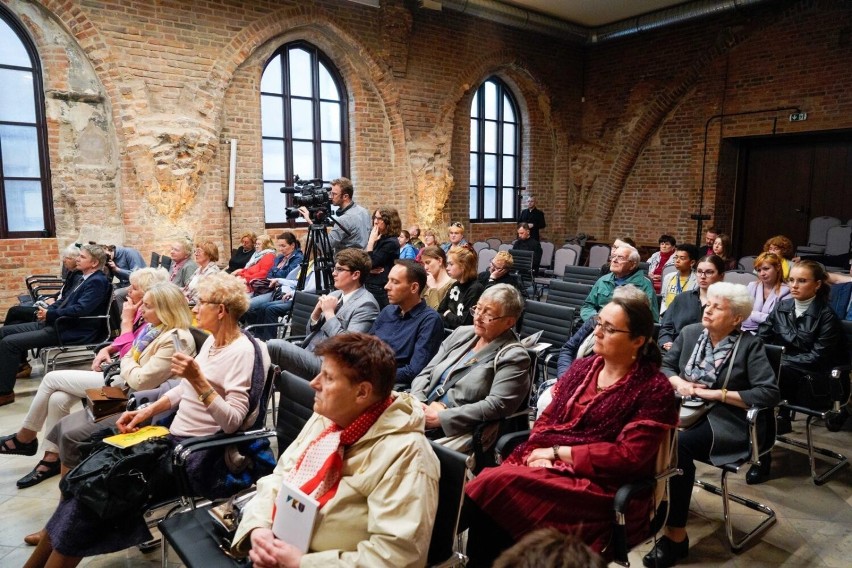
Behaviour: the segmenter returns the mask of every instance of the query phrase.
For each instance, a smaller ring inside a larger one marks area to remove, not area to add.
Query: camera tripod
[[[312,222],[309,227],[304,254],[298,279],[296,289],[303,290],[309,269],[312,261],[317,294],[326,294],[334,289],[332,272],[334,265],[334,256],[327,233],[325,224]]]

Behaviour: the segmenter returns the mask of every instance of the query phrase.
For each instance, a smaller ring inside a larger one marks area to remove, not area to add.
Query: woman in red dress
[[[671,386],[659,369],[661,359],[659,350],[653,339],[653,317],[646,303],[625,298],[616,298],[604,307],[596,318],[594,356],[576,360],[555,386],[553,400],[536,422],[528,441],[517,448],[501,466],[484,471],[468,485],[464,519],[469,529],[467,552],[471,560],[470,566],[489,566],[496,556],[530,531],[547,526],[579,535],[583,541],[597,551],[603,551],[610,539],[613,496],[622,484],[653,474],[658,448],[678,420]],[[636,528],[648,523],[650,503],[644,503],[628,513],[628,528]]]

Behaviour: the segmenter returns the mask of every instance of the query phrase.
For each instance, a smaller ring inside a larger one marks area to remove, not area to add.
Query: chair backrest
[[[612,249],[607,245],[599,245],[601,244],[590,247],[587,266],[599,269],[603,265],[607,263]]]
[[[661,274],[661,278],[664,280],[667,275],[671,273],[676,271],[677,269],[674,265],[670,265],[664,267]]]
[[[489,265],[496,255],[498,251],[488,248],[480,251],[478,257],[478,267],[477,271],[482,272],[489,269]]]
[[[554,256],[554,250],[555,248],[553,242],[543,241],[540,243],[542,250],[542,255],[540,263],[540,267],[546,268],[550,268],[553,264]]]
[[[574,249],[562,248],[554,251],[553,268],[553,273],[555,277],[563,277],[566,266],[572,266],[577,264],[577,254]]]
[[[525,337],[543,330],[543,332],[539,342],[549,343],[558,350],[572,334],[573,322],[576,312],[574,308],[555,304],[530,300],[525,303],[524,317],[520,334]]]
[[[276,426],[279,454],[283,453],[286,448],[294,441],[308,420],[312,416],[315,392],[311,387],[309,382],[303,378],[286,371],[280,373],[277,386],[280,396]]]
[[[272,364],[269,368],[263,386],[257,408],[258,410],[257,418],[249,430],[257,430],[263,428],[266,420],[268,407],[275,387],[280,381],[281,370],[278,365]]]
[[[499,252],[500,251],[508,251],[512,249],[512,244],[510,243],[502,243],[497,247]]]
[[[522,291],[524,292],[525,297],[535,297],[536,292],[535,277],[533,270],[534,253],[531,251],[515,249],[510,249],[508,252],[513,256],[513,271],[517,276],[520,282]],[[528,288],[532,288],[531,292]]]
[[[647,278],[650,266],[649,263],[645,262],[640,262],[638,265],[638,269],[643,272],[643,273]]]
[[[290,335],[294,337],[307,335],[308,327],[310,321],[310,317],[316,305],[319,295],[301,291],[295,291],[293,299],[293,305],[291,314]]]
[[[166,255],[161,255],[160,260],[160,266],[167,270],[171,270],[172,261],[171,257],[170,257]]]
[[[573,243],[567,243],[561,248],[574,250],[576,254],[576,261],[572,264],[579,264],[580,259],[582,255],[582,248],[579,244]]]
[[[150,267],[155,268],[159,267],[161,259],[161,258],[160,254],[156,252],[152,252],[151,255]]]
[[[748,272],[740,270],[731,270],[725,272],[724,277],[725,282],[747,285],[752,282],[757,280],[757,276],[751,271]]]
[[[842,224],[839,218],[827,216],[822,216],[811,219],[809,226],[808,246],[825,246],[827,243],[828,230],[834,227]]]
[[[569,266],[570,265],[565,268],[563,279],[568,282],[571,282],[587,284],[594,284],[602,276],[598,267]]]
[[[850,249],[850,237],[852,237],[852,226],[848,225],[838,225],[827,230],[826,242],[824,254],[828,256],[840,255],[849,253]]]
[[[481,241],[477,241],[472,245],[475,252],[478,254],[484,249],[486,249],[490,248],[489,244],[487,242]]]
[[[195,345],[196,349],[196,353],[200,352],[202,346],[211,335],[207,332],[197,327],[190,327],[189,330],[193,338]]]
[[[747,272],[752,272],[754,269],[754,262],[758,255],[748,255],[740,258],[738,262],[741,270]]]
[[[431,441],[429,441],[440,463],[440,476],[438,494],[438,504],[428,553],[427,564],[432,565],[439,565],[453,556],[455,542],[468,473],[468,456]]]
[[[485,239],[485,240],[488,244],[490,248],[497,250],[500,245],[502,244],[502,240],[498,238],[494,237],[490,238]]]
[[[568,282],[557,279],[550,280],[546,303],[560,306],[571,307],[578,311],[581,307],[592,288],[593,284],[584,284],[572,282]]]

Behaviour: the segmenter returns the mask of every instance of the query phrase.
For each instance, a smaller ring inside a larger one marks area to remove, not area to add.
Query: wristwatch
[[[552,446],[553,454],[553,461],[555,462],[560,460],[558,452],[560,446],[558,445],[554,445]]]

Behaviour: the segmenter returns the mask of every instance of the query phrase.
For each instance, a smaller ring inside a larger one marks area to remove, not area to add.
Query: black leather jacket
[[[775,308],[758,329],[758,335],[767,343],[785,347],[784,363],[808,372],[828,373],[835,366],[847,363],[849,356],[845,348],[845,339],[840,322],[828,304],[820,298],[816,298],[801,317],[795,318],[795,303],[792,298],[777,303]]]

